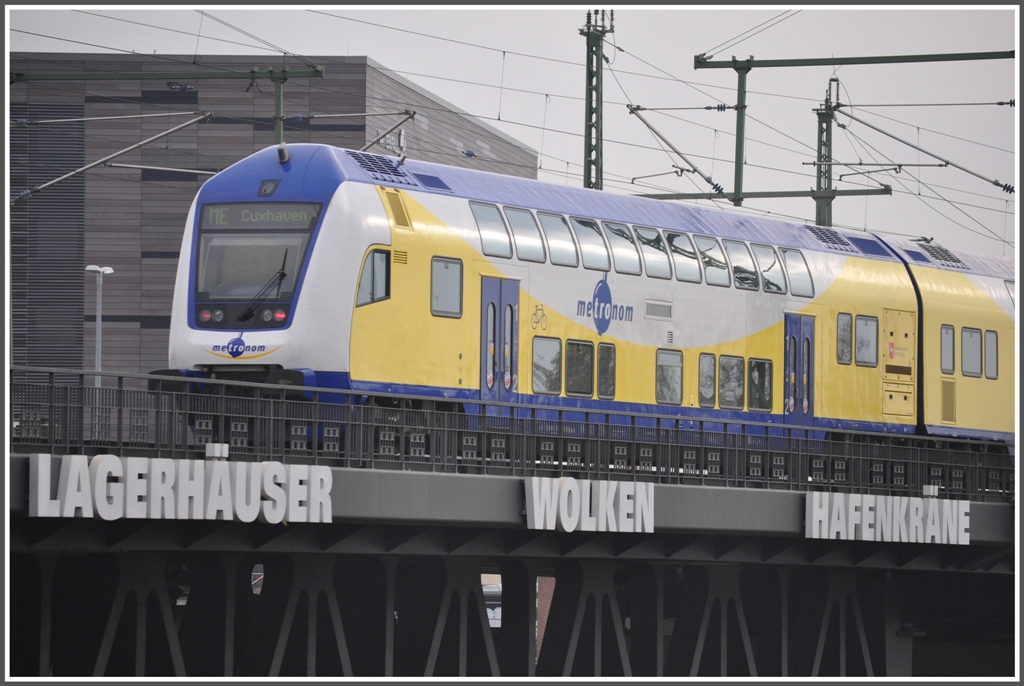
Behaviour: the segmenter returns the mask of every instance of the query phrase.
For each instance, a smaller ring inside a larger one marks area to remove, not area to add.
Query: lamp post
[[[114,270],[108,266],[100,267],[96,265],[89,265],[84,269],[88,272],[96,272],[96,333],[95,356],[95,372],[101,371],[102,337],[102,296],[103,276],[106,274],[112,274]],[[97,373],[95,376],[95,387],[101,386],[101,377]]]

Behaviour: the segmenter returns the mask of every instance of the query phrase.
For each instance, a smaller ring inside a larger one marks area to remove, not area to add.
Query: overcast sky
[[[204,8],[206,17],[194,10],[66,9],[8,8],[7,51],[172,54],[199,57],[221,54],[265,55],[262,66],[280,65],[283,51],[316,56],[365,55],[541,152],[540,180],[582,186],[586,40],[578,33],[586,19],[586,9],[354,9],[348,6],[248,10]],[[842,197],[833,202],[833,225],[905,237],[931,236],[946,247],[1014,255],[1018,225],[1014,197],[975,175],[1016,186],[1018,117],[1016,108],[994,105],[1016,97],[1017,61],[1004,59],[895,65],[754,69],[748,76],[744,191],[791,191],[812,189],[816,128],[815,107],[822,102],[833,73],[840,79],[840,102],[853,105],[853,116],[968,170],[932,167],[940,161],[841,114],[833,134],[835,162],[889,164],[835,170],[836,188],[892,186],[893,196]],[[709,191],[700,176],[671,174],[683,161],[664,149],[638,118],[627,113],[626,102],[650,108],[699,108],[736,102],[737,74],[731,69],[694,69],[694,55],[758,60],[961,53],[1017,50],[1018,8],[836,10],[820,8],[632,9],[618,8],[605,52],[610,63],[604,74],[604,189],[620,193]],[[736,112],[681,109],[643,114],[681,153],[728,191],[733,188]],[[813,199],[747,199],[741,211],[814,221]],[[899,166],[901,171],[875,171],[838,180],[840,174]]]

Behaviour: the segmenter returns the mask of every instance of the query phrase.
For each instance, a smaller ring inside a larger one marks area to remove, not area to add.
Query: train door
[[[481,290],[481,359],[480,400],[486,402],[512,402],[517,391],[518,323],[519,280],[482,277]]]
[[[813,424],[814,410],[813,390],[814,386],[813,372],[814,366],[814,317],[787,313],[785,324],[785,342],[784,411],[786,424],[809,426]]]

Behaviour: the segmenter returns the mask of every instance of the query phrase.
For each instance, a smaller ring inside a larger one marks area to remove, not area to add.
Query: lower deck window
[[[772,360],[750,359],[748,364],[749,374],[748,388],[749,388],[748,406],[750,410],[765,411],[772,411]]]
[[[857,366],[877,367],[878,358],[878,318],[858,315],[856,319],[856,348],[855,353]]]
[[[533,357],[532,384],[534,393],[557,395],[561,393],[561,341],[555,338],[535,337],[533,341]]]
[[[981,331],[977,329],[973,329],[965,327],[962,330],[961,353],[962,375],[972,377],[980,377],[982,369],[982,354]]]
[[[998,378],[998,344],[997,333],[994,331],[985,331],[985,360],[986,378],[990,379],[994,379]]]
[[[845,313],[839,313],[837,319],[837,362],[840,364],[849,365],[852,361],[852,315]]]
[[[714,354],[702,353],[699,359],[699,375],[698,383],[699,406],[705,408],[714,408],[716,400],[716,362]]]
[[[615,392],[616,354],[615,345],[602,343],[598,347],[598,397],[605,400],[614,399]]]
[[[589,397],[593,396],[594,366],[594,350],[593,343],[576,341],[566,341],[566,393],[572,395],[579,395]]]
[[[941,334],[941,372],[944,374],[953,374],[955,371],[955,350],[954,327],[950,325],[942,325],[940,330]]]
[[[742,357],[723,356],[719,359],[719,406],[723,409],[744,409],[744,361]]]
[[[431,313],[436,316],[459,318],[462,313],[462,264],[460,260],[440,257],[434,257],[432,261],[431,284]]]
[[[682,353],[678,351],[658,350],[656,368],[656,399],[658,403],[674,404],[679,405],[682,399]]]
[[[390,296],[390,252],[383,250],[373,250],[367,256],[364,262],[357,295],[357,306],[363,305],[386,299]]]

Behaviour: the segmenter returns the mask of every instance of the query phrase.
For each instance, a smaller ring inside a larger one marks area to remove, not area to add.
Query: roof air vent
[[[411,178],[388,157],[356,151],[347,150],[346,152],[367,174],[371,179],[388,183],[415,186],[419,185],[415,180]]]
[[[931,243],[919,242],[918,246],[936,262],[941,265],[956,269],[970,269],[960,259],[947,249],[936,243],[932,242]]]
[[[854,253],[860,253],[854,246],[835,230],[828,227],[805,225],[805,228],[827,248],[833,250]]]

